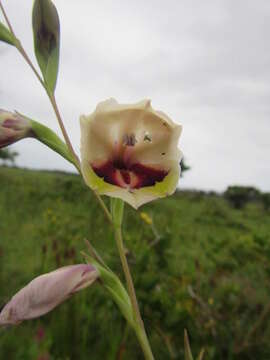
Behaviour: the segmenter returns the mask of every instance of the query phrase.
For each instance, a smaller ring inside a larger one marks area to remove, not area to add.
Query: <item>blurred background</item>
[[[212,0],[124,1],[120,0],[74,1],[55,0],[61,23],[61,44],[60,67],[56,95],[67,129],[78,153],[80,140],[79,115],[93,112],[98,102],[114,96],[120,103],[133,103],[145,98],[151,99],[154,108],[165,112],[175,121],[184,125],[179,145],[184,154],[187,168],[175,196],[143,206],[138,213],[127,206],[125,231],[126,249],[141,307],[156,359],[183,359],[183,330],[187,327],[195,358],[202,348],[206,349],[206,359],[270,359],[270,313],[270,169],[269,165],[270,147],[270,48],[268,37],[270,30],[270,3],[266,0],[252,1]],[[36,275],[81,260],[84,236],[98,249],[112,268],[122,276],[112,233],[104,227],[104,218],[95,201],[69,163],[34,140],[27,139],[14,145],[0,155],[0,306]],[[80,294],[47,316],[12,329],[0,330],[0,359],[93,359],[141,359],[142,355],[133,334],[126,326],[119,313],[102,288],[97,285]],[[60,134],[56,120],[44,92],[23,60],[14,48],[0,43],[0,108],[18,111],[48,126]],[[3,3],[15,30],[34,62],[31,27],[32,0],[21,2],[10,0]]]

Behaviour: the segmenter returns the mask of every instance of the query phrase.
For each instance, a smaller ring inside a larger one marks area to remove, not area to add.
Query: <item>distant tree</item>
[[[183,158],[182,158],[180,163],[181,171],[181,177],[183,176],[184,172],[185,172],[191,169],[192,168],[185,163],[185,159]]]
[[[255,201],[260,200],[260,191],[257,189],[253,187],[237,186],[229,186],[225,192],[224,193],[225,198],[229,201],[232,206],[237,209],[242,209],[246,204],[247,203],[251,201]]]
[[[263,206],[266,211],[269,211],[270,209],[270,193],[265,193],[261,194],[261,199]]]
[[[19,154],[15,151],[11,151],[8,149],[0,149],[0,161],[1,159],[3,163],[10,162],[11,162],[13,166],[15,163],[15,159]]]

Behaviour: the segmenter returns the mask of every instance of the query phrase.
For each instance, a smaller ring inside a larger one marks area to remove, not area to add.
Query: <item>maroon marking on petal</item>
[[[144,165],[138,163],[133,165],[132,165],[130,170],[135,174],[141,179],[141,183],[137,186],[134,188],[149,186],[153,186],[156,182],[160,182],[167,176],[168,172],[168,171],[156,169],[152,167]]]
[[[142,187],[153,186],[156,182],[160,182],[168,175],[168,171],[156,169],[152,167],[144,165],[138,163],[131,166],[129,168],[125,167],[123,162],[116,162],[108,161],[99,166],[92,164],[91,165],[94,171],[98,176],[103,178],[105,182],[124,188],[137,189]]]
[[[112,164],[113,164],[113,167],[117,169],[121,169],[119,170],[123,169],[126,170],[127,168],[125,164],[124,159],[123,161],[120,157],[120,159],[115,159]]]
[[[120,170],[122,176],[124,181],[126,184],[130,184],[131,179],[130,176],[130,172],[126,170]]]
[[[99,177],[104,178],[104,181],[109,183],[111,184],[115,184],[114,177],[115,179],[115,174],[116,170],[111,161],[108,161],[100,166],[91,165],[94,171]]]

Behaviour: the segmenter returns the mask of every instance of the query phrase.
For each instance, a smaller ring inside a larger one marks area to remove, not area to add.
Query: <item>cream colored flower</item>
[[[135,104],[118,104],[113,98],[98,104],[94,113],[88,116],[81,116],[80,120],[81,126],[81,149],[82,173],[88,186],[99,193],[122,199],[135,208],[152,200],[172,194],[175,190],[179,179],[181,154],[177,146],[182,127],[171,120],[167,115],[152,108],[149,100],[145,100]]]

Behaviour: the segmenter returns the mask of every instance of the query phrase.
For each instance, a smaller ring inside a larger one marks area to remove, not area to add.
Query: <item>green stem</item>
[[[148,339],[146,333],[144,329],[142,330],[138,329],[137,331],[135,330],[142,349],[146,360],[154,360],[154,358]]]
[[[136,316],[135,317],[136,323],[142,326],[142,321],[136,296],[132,278],[129,268],[127,260],[123,243],[122,234],[121,228],[116,228],[115,231],[115,237],[120,257],[123,270],[126,279],[129,295],[130,296],[133,309]]]
[[[106,217],[109,223],[112,224],[112,218],[110,213],[107,207],[99,194],[94,190],[92,190],[99,204],[103,210]]]
[[[80,168],[80,161],[77,155],[74,150],[71,142],[65,128],[60,112],[58,106],[56,102],[55,95],[50,93],[46,87],[46,90],[47,94],[55,113],[57,119],[64,138],[69,149],[73,156],[78,167]]]
[[[80,166],[80,161],[77,155],[74,150],[71,142],[65,128],[58,106],[56,102],[55,95],[50,92],[42,78],[39,74],[23,47],[20,41],[16,36],[8,17],[2,4],[0,0],[0,7],[9,29],[11,33],[16,40],[16,47],[17,49],[30,67],[34,73],[40,83],[46,92],[53,108],[61,130],[66,143],[75,161],[75,166],[77,170],[81,173]],[[93,191],[95,196],[103,210],[108,221],[112,224],[112,219],[110,213],[100,195]]]
[[[114,199],[112,201],[112,212],[114,227],[115,237],[121,262],[127,285],[129,295],[133,309],[133,313],[135,324],[134,328],[144,354],[146,360],[154,360],[152,352],[145,330],[144,324],[141,316],[137,299],[133,282],[129,267],[126,256],[123,242],[122,231],[122,220],[124,209],[123,210],[124,204],[122,200]]]
[[[13,36],[14,36],[14,32],[10,22],[8,18],[4,8],[2,4],[1,0],[0,1],[0,7],[4,17],[9,29]]]

